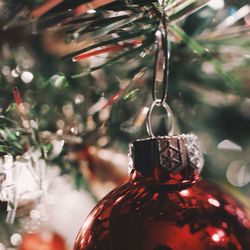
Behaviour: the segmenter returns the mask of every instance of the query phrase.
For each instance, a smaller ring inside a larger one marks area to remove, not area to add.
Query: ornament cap
[[[199,174],[203,168],[204,162],[202,151],[201,151],[197,136],[193,134],[180,134],[182,135],[168,136],[162,136],[138,140],[130,144],[129,150],[130,160],[130,171],[135,170],[145,177],[152,177],[161,183],[174,184],[185,184],[194,182],[199,179]]]

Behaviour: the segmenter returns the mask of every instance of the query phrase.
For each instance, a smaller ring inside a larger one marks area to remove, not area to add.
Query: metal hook
[[[152,117],[152,113],[156,105],[157,107],[163,107],[167,114],[168,120],[168,134],[173,136],[175,128],[175,122],[173,114],[170,108],[166,102],[169,79],[170,50],[170,40],[168,36],[169,31],[168,28],[169,24],[168,17],[165,12],[165,0],[159,0],[159,4],[161,4],[162,10],[162,19],[158,29],[155,34],[156,40],[156,46],[157,50],[156,55],[154,75],[154,80],[153,84],[152,93],[153,102],[148,112],[146,126],[149,136],[154,137],[155,136],[152,130],[152,122],[151,124]]]
[[[168,22],[166,17],[163,17],[163,19],[158,29],[155,34],[156,38],[156,46],[157,50],[155,63],[154,78],[152,93],[153,100],[161,99],[161,103],[163,103],[167,98],[167,92],[169,80],[169,75],[170,53],[170,41],[168,38]]]
[[[172,111],[166,102],[161,103],[161,99],[160,99],[153,101],[153,102],[148,112],[147,117],[146,125],[147,131],[150,137],[155,137],[155,136],[152,129],[152,123],[151,121],[152,117],[152,113],[155,107],[155,106],[162,107],[163,107],[167,114],[168,120],[168,135],[174,135],[175,125],[174,127],[175,123],[174,117]]]

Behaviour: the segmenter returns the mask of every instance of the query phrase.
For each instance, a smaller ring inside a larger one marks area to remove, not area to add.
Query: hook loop
[[[158,100],[154,100],[147,114],[147,118],[146,125],[147,131],[150,137],[155,137],[155,136],[152,129],[152,121],[151,123],[152,118],[152,114],[156,106],[158,107],[162,107],[166,111],[168,120],[167,133],[169,135],[174,135],[174,118],[173,113],[171,109],[167,103],[165,102],[161,102],[161,99],[156,99]]]

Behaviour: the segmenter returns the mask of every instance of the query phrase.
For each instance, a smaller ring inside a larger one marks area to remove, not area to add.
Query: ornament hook
[[[156,42],[156,50],[157,48],[156,55],[154,75],[154,80],[152,92],[153,101],[158,100],[156,99],[161,99],[161,103],[166,102],[169,79],[169,71],[170,57],[171,45],[170,40],[168,35],[169,33],[169,22],[168,17],[165,12],[165,1],[159,1],[159,2],[162,6],[162,15],[161,22],[158,29],[155,34]]]
[[[166,35],[164,30],[161,25],[155,34],[156,38],[156,45],[157,49],[154,74],[154,81],[153,85],[152,92],[153,101],[160,99],[161,103],[166,102],[167,96],[167,92],[169,80],[169,72],[170,50],[170,42]]]
[[[168,120],[168,125],[167,127],[168,131],[168,135],[174,135],[175,127],[175,122],[174,117],[172,111],[169,106],[166,102],[161,103],[161,101],[162,100],[158,99],[154,101],[153,102],[149,110],[147,115],[146,128],[148,133],[150,137],[155,137],[155,136],[152,129],[152,121],[151,123],[152,118],[152,114],[155,107],[161,107],[166,111]]]
[[[156,42],[156,54],[154,74],[154,80],[153,84],[152,93],[153,102],[148,112],[146,126],[149,136],[154,137],[155,136],[152,130],[152,113],[155,107],[155,106],[162,107],[166,111],[168,119],[168,134],[173,136],[175,128],[175,123],[173,113],[170,108],[166,101],[167,99],[167,93],[169,81],[169,75],[170,53],[171,47],[170,40],[168,36],[169,32],[169,24],[168,17],[165,12],[165,1],[159,1],[162,7],[162,19],[158,29],[155,34]]]

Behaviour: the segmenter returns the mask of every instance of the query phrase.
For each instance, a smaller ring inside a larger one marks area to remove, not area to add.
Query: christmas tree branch
[[[213,57],[211,53],[206,48],[202,46],[194,39],[186,34],[181,28],[176,25],[172,25],[171,28],[172,32],[181,37],[182,41],[191,49],[196,53],[202,58],[205,60],[209,61],[214,67],[217,73],[224,81],[223,81],[227,86],[238,94],[242,94],[243,88],[241,82],[234,77],[233,75],[228,72],[225,72],[225,71],[219,61]]]

